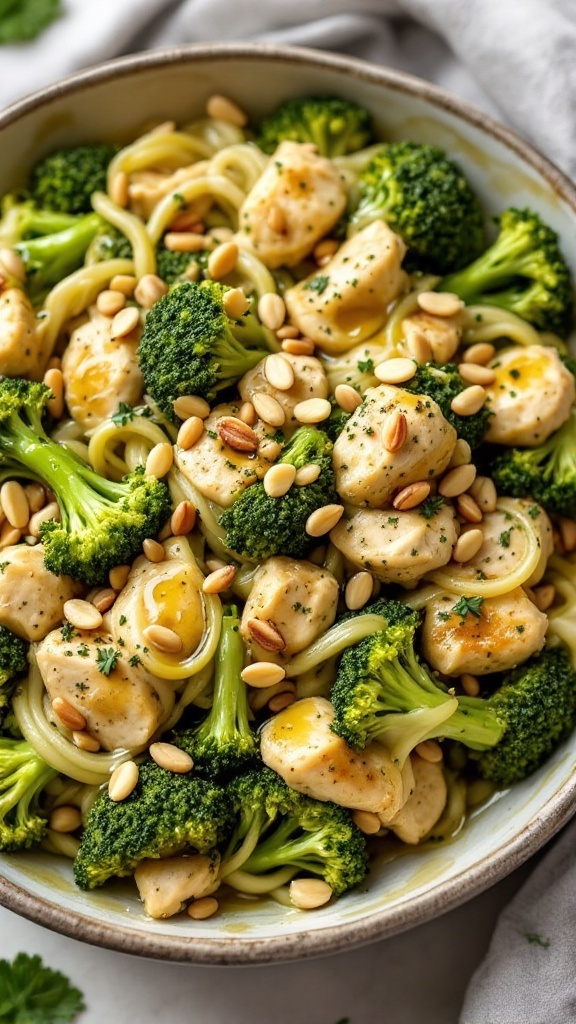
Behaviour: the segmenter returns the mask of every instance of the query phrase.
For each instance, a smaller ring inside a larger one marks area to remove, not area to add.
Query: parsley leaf
[[[512,531],[515,527],[511,527],[507,530],[502,532],[499,537],[499,545],[506,549],[510,547],[510,536]]]
[[[371,373],[374,367],[374,362],[370,357],[365,360],[358,360],[357,365],[358,370],[362,373]]]
[[[62,12],[61,0],[0,0],[0,44],[10,44],[29,41],[34,39],[44,31]]]
[[[108,648],[102,648],[98,649],[96,659],[98,668],[101,673],[107,676],[115,669],[117,663],[121,656],[121,652],[110,647]]]
[[[530,944],[534,944],[546,949],[550,947],[550,941],[541,937],[541,936],[536,933],[528,933],[524,936]]]
[[[304,289],[314,291],[320,295],[324,292],[330,280],[328,276],[322,275],[317,275],[303,286]]]
[[[444,499],[440,496],[434,496],[428,498],[418,506],[417,512],[428,520],[435,516],[445,504]]]
[[[0,1020],[6,1024],[64,1024],[73,1020],[84,1007],[82,993],[71,985],[68,979],[61,973],[44,966],[40,957],[19,953],[11,964],[8,960],[0,960]]]
[[[481,618],[481,609],[484,599],[484,598],[478,596],[472,597],[465,597],[463,596],[455,603],[452,609],[453,613],[460,615],[463,620],[465,620],[468,613],[470,613],[476,617]]]
[[[125,402],[120,402],[116,413],[111,418],[112,422],[117,426],[125,426],[137,416],[148,418],[152,416],[152,411],[149,406],[144,406],[137,410]]]
[[[67,620],[61,629],[61,636],[64,641],[68,642],[72,640],[78,634],[74,626],[69,622]]]

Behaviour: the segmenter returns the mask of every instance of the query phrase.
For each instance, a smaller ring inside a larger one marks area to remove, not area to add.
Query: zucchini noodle
[[[182,132],[161,132],[153,131],[142,136],[133,143],[120,151],[112,160],[108,169],[107,180],[109,193],[116,176],[121,172],[128,174],[148,168],[165,167],[176,169],[202,159],[209,159],[213,154],[213,148],[201,139]]]
[[[157,203],[146,225],[146,230],[152,244],[156,245],[182,206],[200,198],[208,197],[220,205],[226,213],[235,228],[238,212],[244,201],[246,194],[228,178],[221,176],[206,176],[194,177],[180,183],[175,191],[164,197]]]
[[[334,625],[308,647],[285,663],[286,675],[290,678],[301,676],[325,661],[336,656],[348,647],[356,644],[366,637],[386,628],[387,620],[382,616],[375,614],[361,614],[349,620]]]
[[[187,681],[183,691],[175,704],[172,712],[167,721],[163,724],[158,732],[158,737],[162,735],[175,727],[187,707],[195,702],[199,696],[207,689],[212,679],[214,668],[213,661],[210,661],[207,665]]]
[[[277,288],[276,281],[270,272],[261,261],[252,253],[246,250],[240,249],[237,262],[237,272],[244,276],[253,285],[258,297],[270,292],[276,292]],[[274,340],[275,342],[275,337],[272,332],[269,332]]]
[[[64,856],[69,859],[74,860],[80,847],[80,841],[72,835],[64,833],[59,833],[49,828],[48,827],[46,835],[41,844],[42,849],[54,855]]]
[[[120,259],[113,259],[83,267],[61,280],[49,293],[45,301],[43,309],[45,316],[39,327],[42,339],[44,364],[50,359],[56,342],[66,322],[70,319],[85,311],[87,307],[95,301],[98,295],[116,275],[134,275],[134,264],[132,260]]]
[[[494,306],[486,305],[472,305],[466,307],[464,312],[467,319],[467,324],[464,329],[462,342],[466,346],[482,342],[491,342],[501,339],[508,339],[522,346],[541,345],[543,340],[540,334],[526,321],[512,313]]]
[[[433,290],[441,278],[430,275],[413,277],[411,289],[408,293],[394,303],[391,309],[384,328],[378,333],[383,336],[384,342],[389,349],[401,349],[404,340],[403,327],[403,320],[415,314],[419,310],[418,301],[419,292]],[[377,337],[375,336],[368,341],[375,342]]]
[[[244,144],[246,140],[244,130],[230,122],[210,117],[206,117],[183,126],[182,132],[193,136],[201,141],[213,152],[230,146]]]
[[[96,212],[125,235],[132,247],[135,276],[139,279],[145,275],[156,273],[156,260],[154,248],[146,231],[145,225],[141,218],[113,203],[109,196],[102,192],[95,192],[92,197],[92,206]]]
[[[174,501],[177,504],[184,500],[192,501],[200,518],[199,528],[206,541],[216,556],[228,561],[233,556],[225,544],[226,533],[219,524],[214,510],[219,507],[205,498],[200,492],[177,467],[173,465],[168,477],[168,485]]]
[[[269,162],[268,157],[254,145],[247,143],[240,143],[220,149],[210,160],[207,172],[208,176],[229,176],[233,182],[246,192],[251,190]]]
[[[559,642],[565,645],[570,655],[573,666],[576,670],[576,567],[571,560],[554,555],[549,561],[546,576],[547,581],[553,583],[556,591],[556,599],[561,598],[560,602],[553,605],[547,612],[549,623],[547,638],[548,645],[554,645]]]
[[[301,869],[297,867],[287,867],[260,876],[237,870],[225,876],[226,883],[233,888],[242,893],[258,895],[265,895],[290,881]],[[308,867],[309,872],[313,870],[309,865]]]
[[[88,445],[89,460],[95,470],[102,475],[114,480],[121,480],[123,476],[135,469],[136,465],[144,465],[148,453],[156,444],[166,443],[167,439],[164,431],[150,419],[137,414],[133,419],[124,425],[114,423],[112,420],[106,420],[95,428]],[[125,445],[124,456],[119,455],[116,450],[121,443]],[[138,446],[135,462],[133,447],[131,459],[129,444]]]

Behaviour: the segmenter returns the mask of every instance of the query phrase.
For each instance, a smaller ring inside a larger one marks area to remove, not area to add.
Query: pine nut
[[[203,593],[214,594],[218,594],[228,589],[236,574],[236,568],[232,565],[227,565],[217,569],[209,574],[204,581],[202,587]]]
[[[470,493],[477,503],[480,509],[484,512],[495,512],[497,505],[497,493],[496,488],[492,479],[484,476],[477,476],[470,488]]]
[[[26,485],[24,488],[31,513],[35,513],[41,510],[46,504],[46,493],[43,486],[39,483],[33,482]]]
[[[305,525],[305,532],[312,537],[318,537],[323,536],[328,533],[335,527],[340,520],[344,512],[344,506],[337,504],[329,504],[314,511],[308,518]]]
[[[430,362],[433,358],[432,348],[429,342],[423,333],[412,325],[405,330],[406,344],[408,350],[413,359],[420,365]]]
[[[285,669],[271,662],[260,661],[252,663],[244,668],[241,673],[241,677],[246,684],[255,688],[264,688],[278,684],[286,677]]]
[[[296,698],[295,694],[286,691],[275,695],[268,702],[268,709],[273,713],[277,713],[296,702]]]
[[[560,532],[561,539],[566,553],[570,553],[576,550],[576,523],[574,520],[564,517],[559,517],[557,522]]]
[[[367,835],[374,835],[378,833],[383,826],[377,814],[370,812],[357,810],[352,813],[352,820],[358,829]]]
[[[214,280],[220,280],[232,272],[235,268],[237,263],[239,252],[236,242],[229,241],[223,243],[215,248],[211,253],[208,260],[208,276]]]
[[[123,171],[119,171],[115,175],[110,184],[109,193],[112,202],[123,208],[127,207],[129,195],[128,189],[129,183],[127,174]]]
[[[461,362],[458,368],[461,378],[468,383],[472,384],[476,384],[487,387],[494,383],[496,379],[496,374],[494,370],[488,367],[473,363]]]
[[[457,497],[457,512],[465,521],[472,523],[482,523],[483,515],[482,511],[473,497],[469,493],[465,493]]]
[[[281,353],[275,353],[268,356],[264,363],[264,375],[270,385],[277,390],[286,391],[290,389],[294,383],[294,371],[292,366],[286,358]]]
[[[413,378],[417,370],[417,363],[412,359],[405,357],[399,357],[386,360],[375,366],[373,371],[378,380],[383,383],[395,385],[406,382]]]
[[[86,728],[87,722],[85,717],[74,707],[61,697],[55,697],[52,701],[52,709],[61,721],[68,729],[76,731],[82,731]]]
[[[415,752],[421,759],[431,763],[438,763],[442,761],[443,757],[442,747],[434,740],[426,740],[416,745]]]
[[[247,313],[251,305],[251,301],[241,288],[232,288],[224,292],[223,303],[226,314],[233,319],[240,319],[243,315]]]
[[[171,532],[173,536],[185,536],[193,530],[196,522],[197,511],[192,502],[185,500],[177,505],[173,512],[170,522]]]
[[[315,347],[313,342],[307,338],[297,338],[291,339],[289,338],[282,341],[282,349],[283,351],[293,355],[312,355]]]
[[[55,832],[64,834],[73,832],[80,828],[82,824],[82,818],[78,808],[71,805],[63,805],[54,809],[49,816],[48,827]]]
[[[202,920],[207,919],[215,915],[219,908],[218,901],[213,897],[204,897],[195,900],[188,906],[187,910],[188,916],[194,920]]]
[[[204,432],[204,424],[203,420],[196,416],[191,416],[183,422],[179,429],[176,443],[179,448],[183,450],[189,450],[196,444]]]
[[[161,767],[176,774],[185,774],[192,770],[193,766],[193,761],[191,757],[187,752],[172,744],[165,742],[157,742],[150,745],[149,752],[154,761]]]
[[[386,418],[382,428],[381,437],[382,444],[385,450],[390,453],[394,453],[400,450],[404,445],[407,439],[407,423],[406,416],[396,408]]]
[[[253,429],[243,421],[236,417],[232,416],[223,416],[217,422],[216,427],[216,431],[222,442],[233,450],[249,454],[253,454],[258,450],[259,442],[258,436]]]
[[[312,398],[303,401],[296,404],[293,411],[294,416],[300,423],[307,424],[314,424],[321,423],[329,417],[332,411],[330,402],[326,399],[320,398]]]
[[[262,620],[254,618],[248,620],[247,627],[253,641],[266,650],[273,652],[278,652],[282,650],[286,647],[286,643],[280,631],[271,620]]]
[[[468,442],[462,438],[458,438],[452,455],[448,465],[449,470],[461,465],[465,465],[471,462],[471,448]]]
[[[59,419],[63,416],[64,410],[64,379],[61,369],[57,368],[52,368],[47,370],[44,376],[43,382],[51,390],[52,395],[47,404],[48,413],[55,419]]]
[[[465,673],[460,676],[460,683],[466,695],[474,697],[480,693],[480,684],[477,677],[469,673]]]
[[[233,101],[226,97],[219,94],[214,94],[207,100],[206,111],[208,116],[217,120],[226,121],[238,127],[243,127],[247,124],[248,120],[247,114]]]
[[[168,292],[168,286],[158,275],[152,274],[147,274],[140,279],[134,291],[134,297],[137,303],[144,309],[149,309],[161,298]]]
[[[266,492],[271,498],[278,498],[283,496],[288,492],[295,481],[296,475],[296,470],[293,465],[280,463],[271,467],[266,473],[263,479],[263,485]]]
[[[86,630],[91,631],[99,628],[102,624],[102,615],[94,605],[88,601],[77,598],[73,598],[65,602],[63,608],[63,612],[66,619],[74,627],[79,630]]]
[[[426,500],[430,493],[431,487],[427,481],[419,481],[408,485],[396,494],[392,502],[394,508],[400,511],[405,511],[416,507]]]
[[[177,398],[173,404],[173,410],[176,416],[182,420],[186,420],[192,417],[196,417],[202,420],[206,419],[210,413],[210,406],[206,400],[199,396],[193,395],[184,395]]]
[[[127,298],[132,296],[137,283],[137,278],[132,275],[115,275],[110,282],[110,290],[120,292]]]
[[[300,333],[299,329],[295,326],[291,324],[285,324],[275,332],[277,337],[280,341],[297,339]]]
[[[460,297],[453,293],[445,292],[423,291],[418,294],[417,299],[418,305],[422,311],[431,315],[442,317],[448,317],[456,315],[464,305]]]
[[[138,783],[139,775],[139,769],[137,765],[134,761],[126,761],[115,768],[111,774],[108,787],[108,795],[111,800],[115,802],[120,802],[126,799],[133,791]]]
[[[290,883],[289,891],[290,899],[293,905],[299,909],[304,910],[315,909],[326,904],[332,896],[332,889],[326,882],[320,879],[310,878],[296,879]]]
[[[74,745],[80,749],[95,753],[100,750],[100,744],[98,740],[93,737],[88,733],[84,731],[72,731],[72,738]]]
[[[154,624],[147,627],[143,630],[143,635],[147,642],[162,653],[177,654],[182,650],[183,644],[181,639],[176,632],[169,628],[158,624]]]
[[[282,445],[273,440],[265,438],[260,444],[258,451],[260,458],[264,461],[271,463],[275,462],[279,457],[282,451]]]
[[[486,392],[481,385],[471,385],[454,397],[451,403],[451,410],[456,414],[462,416],[470,416],[476,414],[483,406],[487,397]]]
[[[313,463],[309,463],[296,471],[295,479],[294,481],[297,486],[306,486],[316,481],[320,475],[321,470],[319,465]]]
[[[476,474],[476,467],[471,464],[459,466],[447,472],[438,485],[438,490],[440,495],[451,498],[456,497],[468,490],[474,481]]]
[[[335,389],[334,396],[339,407],[345,411],[351,413],[355,411],[362,403],[362,398],[352,386],[345,384],[338,384]]]
[[[316,245],[313,251],[313,257],[317,263],[322,260],[329,259],[335,254],[339,246],[338,242],[334,239],[324,239]]]
[[[165,558],[165,552],[162,544],[152,538],[146,538],[143,543],[143,552],[149,561],[156,563],[162,562]]]
[[[213,572],[219,569],[225,568],[229,564],[220,559],[216,558],[207,558],[205,564],[205,565],[209,572]]]
[[[150,451],[146,460],[145,471],[147,475],[151,475],[160,479],[167,475],[172,467],[174,458],[173,446],[167,442],[162,442],[155,445]]]
[[[256,424],[258,419],[255,408],[251,402],[244,402],[242,405],[238,414],[238,418],[248,425],[253,426]]]
[[[266,327],[272,331],[276,331],[283,325],[286,315],[286,307],[283,299],[279,294],[272,292],[263,294],[259,301],[257,309],[259,319]]]
[[[91,602],[97,610],[103,614],[110,609],[116,600],[117,594],[113,588],[103,588],[94,595]]]
[[[462,533],[456,542],[452,554],[453,560],[460,563],[465,563],[474,557],[481,548],[484,541],[484,535],[482,530],[478,529],[472,529]]]
[[[495,355],[496,351],[495,347],[491,344],[487,343],[477,343],[465,350],[463,357],[463,361],[470,364],[485,365],[491,362]]]
[[[252,396],[252,402],[258,415],[263,421],[271,426],[281,427],[285,421],[285,414],[284,410],[278,401],[272,396],[264,392],[260,392]]]
[[[110,570],[109,575],[109,583],[112,588],[117,591],[121,591],[127,583],[131,569],[131,565],[119,565]]]
[[[345,602],[348,609],[352,611],[357,610],[365,606],[372,596],[373,580],[371,573],[367,572],[359,572],[354,575],[348,580],[345,590]]]
[[[20,541],[22,534],[21,530],[11,526],[9,522],[5,521],[0,529],[0,548],[2,549],[16,544]]]
[[[18,529],[22,529],[27,526],[30,515],[30,511],[27,497],[23,487],[17,480],[9,480],[2,484],[0,488],[0,502],[3,511],[10,525]]]
[[[0,268],[7,273],[7,275],[15,278],[19,281],[24,281],[26,277],[26,269],[25,264],[21,257],[13,249],[7,248],[0,249]]]
[[[283,209],[273,202],[269,207],[267,212],[266,221],[271,230],[272,231],[277,234],[285,234],[287,226],[286,219]]]
[[[97,297],[96,302],[96,309],[103,315],[107,317],[112,317],[117,313],[124,308],[126,301],[126,296],[121,292],[111,288],[103,290]]]
[[[165,248],[170,251],[181,252],[199,252],[207,249],[211,247],[212,243],[206,236],[187,231],[178,231],[165,233],[163,240]]]
[[[556,591],[554,584],[544,584],[544,585],[533,588],[533,593],[534,603],[541,612],[546,612],[552,605],[555,599]]]
[[[123,309],[114,316],[111,327],[111,336],[112,340],[122,338],[127,336],[135,329],[139,322],[139,312],[136,307],[130,306]]]

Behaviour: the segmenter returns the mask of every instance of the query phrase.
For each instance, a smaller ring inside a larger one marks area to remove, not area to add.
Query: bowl
[[[145,121],[172,119],[182,122],[200,114],[210,94],[229,95],[256,118],[287,97],[308,93],[332,93],[351,98],[372,109],[382,138],[407,138],[439,144],[462,165],[490,216],[510,205],[533,205],[559,233],[567,261],[576,272],[576,190],[555,166],[510,130],[441,90],[415,78],[349,58],[305,50],[253,44],[186,47],[131,56],[81,72],[8,108],[0,116],[0,194],[24,182],[26,169],[52,148],[93,140],[130,140]],[[460,833],[447,843],[375,861],[366,884],[333,904],[308,914],[273,903],[236,898],[226,904],[226,913],[201,922],[179,917],[164,921],[150,920],[129,887],[120,883],[90,895],[74,887],[69,863],[44,853],[0,857],[0,904],[49,928],[93,944],[154,958],[200,964],[258,964],[292,960],[334,952],[380,939],[429,920],[485,890],[525,861],[559,830],[573,812],[576,793],[576,733],[540,771],[512,789],[500,793],[470,816]]]

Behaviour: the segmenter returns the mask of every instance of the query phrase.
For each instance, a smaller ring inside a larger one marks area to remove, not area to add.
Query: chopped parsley
[[[525,936],[526,940],[531,944],[537,945],[545,949],[550,948],[550,940],[542,938],[539,934],[535,933],[527,933]]]
[[[121,656],[121,652],[110,647],[108,648],[100,648],[97,652],[97,656],[96,660],[99,671],[106,676],[110,676],[111,672],[115,669],[117,663]]]
[[[468,597],[463,596],[455,603],[452,609],[452,612],[461,616],[462,620],[464,621],[469,613],[477,618],[481,618],[481,610],[484,599],[480,596]]]
[[[320,296],[328,286],[330,278],[325,275],[318,275],[310,280],[303,286],[305,290],[315,291]]]
[[[137,409],[124,402],[120,402],[116,413],[111,418],[112,422],[117,426],[125,426],[137,417],[151,418],[152,414],[152,410],[147,406]]]
[[[418,506],[418,511],[426,520],[433,518],[445,504],[444,499],[440,496],[434,496],[428,498]]]
[[[510,547],[510,537],[512,530],[515,527],[511,527],[507,530],[502,532],[499,537],[499,545],[506,549]]]
[[[71,623],[67,621],[61,629],[61,636],[64,641],[68,642],[74,639],[78,634],[75,628]]]

